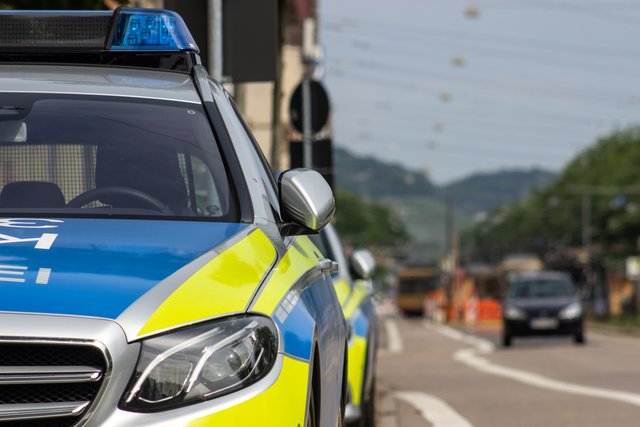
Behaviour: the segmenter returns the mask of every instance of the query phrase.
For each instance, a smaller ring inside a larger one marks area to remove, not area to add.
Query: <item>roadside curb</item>
[[[385,385],[381,384],[378,391],[377,420],[376,427],[398,427],[397,414],[397,406],[393,394],[393,390],[391,390]]]
[[[622,326],[613,326],[598,322],[587,321],[587,332],[590,330],[609,335],[614,335],[632,337],[640,338],[640,327],[637,328],[635,327],[626,328]]]

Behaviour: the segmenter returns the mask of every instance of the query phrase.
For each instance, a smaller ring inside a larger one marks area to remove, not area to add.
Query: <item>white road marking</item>
[[[420,412],[424,419],[431,423],[435,427],[473,427],[471,423],[458,413],[445,402],[437,397],[420,392],[399,392],[395,394],[397,398],[401,399],[407,402]]]
[[[505,378],[531,386],[563,393],[585,396],[609,400],[640,406],[640,394],[601,388],[585,386],[552,379],[541,375],[522,370],[501,366],[479,356],[481,354],[486,355],[492,353],[495,349],[492,343],[487,340],[465,334],[445,326],[434,327],[428,323],[427,328],[433,328],[440,333],[450,338],[470,344],[474,348],[459,350],[454,354],[453,359],[479,371]]]
[[[389,353],[400,353],[403,349],[403,345],[399,330],[395,322],[391,319],[385,319],[385,326],[387,338],[387,345]]]

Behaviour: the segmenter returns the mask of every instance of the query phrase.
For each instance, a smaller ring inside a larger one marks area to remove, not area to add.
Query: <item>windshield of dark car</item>
[[[564,297],[573,296],[575,292],[572,284],[564,280],[552,279],[532,279],[530,280],[523,280],[513,282],[509,293],[509,297],[514,298],[543,298]]]
[[[28,94],[3,94],[0,104],[0,213],[31,213],[35,214],[153,216],[229,220],[235,217],[235,208],[226,169],[208,121],[200,105],[166,101],[111,97]]]

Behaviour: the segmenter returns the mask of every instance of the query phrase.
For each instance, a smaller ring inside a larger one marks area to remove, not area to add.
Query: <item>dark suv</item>
[[[581,344],[585,342],[583,323],[583,313],[581,301],[575,288],[569,276],[563,273],[553,272],[535,272],[520,276],[511,281],[508,293],[503,304],[503,333],[502,338],[504,346],[510,346],[513,337],[520,336],[553,335],[568,335],[573,336],[575,342]]]

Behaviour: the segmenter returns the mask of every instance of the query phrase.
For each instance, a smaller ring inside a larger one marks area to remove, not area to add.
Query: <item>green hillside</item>
[[[357,225],[355,210],[363,209],[360,203],[345,202],[350,193],[368,201],[377,202],[387,207],[391,214],[390,221],[400,221],[405,227],[413,246],[412,254],[416,259],[433,261],[441,257],[444,245],[446,208],[444,200],[452,200],[455,205],[454,227],[459,231],[472,225],[474,216],[479,212],[486,212],[524,198],[536,188],[554,178],[553,174],[540,170],[518,171],[504,171],[474,175],[442,187],[437,187],[422,173],[370,157],[357,156],[342,148],[335,148],[336,180],[342,202],[339,207],[338,226],[344,236],[353,241],[360,241],[365,230]]]
[[[439,194],[454,201],[457,207],[467,213],[473,215],[483,212],[487,213],[499,207],[522,200],[531,195],[532,191],[548,184],[557,176],[553,173],[540,169],[533,169],[529,170],[506,170],[490,173],[475,174],[439,188]]]
[[[337,187],[362,197],[375,199],[387,196],[427,196],[434,193],[434,186],[423,173],[408,170],[400,165],[383,162],[372,157],[363,157],[357,156],[344,149],[336,147],[334,155]]]

